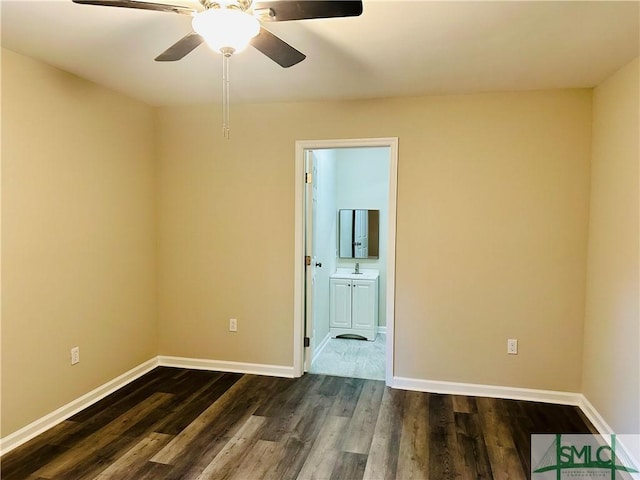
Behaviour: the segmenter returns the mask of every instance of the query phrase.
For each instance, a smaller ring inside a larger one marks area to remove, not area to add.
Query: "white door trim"
[[[304,372],[304,349],[303,345],[304,329],[304,286],[305,278],[304,253],[304,207],[305,175],[304,150],[369,147],[390,147],[388,237],[386,307],[387,336],[386,351],[386,384],[390,386],[393,382],[393,358],[395,312],[395,275],[396,241],[398,137],[382,138],[296,141],[295,150],[295,185],[294,276],[294,311],[293,368],[295,376],[301,376]]]

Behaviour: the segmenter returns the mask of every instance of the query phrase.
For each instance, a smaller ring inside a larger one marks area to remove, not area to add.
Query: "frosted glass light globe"
[[[241,10],[233,8],[217,8],[207,10],[196,15],[192,21],[192,26],[195,32],[202,36],[207,44],[214,50],[220,52],[224,50],[230,49],[235,52],[241,51],[249,44],[250,40],[258,34],[260,30],[260,25],[258,20],[253,16]]]

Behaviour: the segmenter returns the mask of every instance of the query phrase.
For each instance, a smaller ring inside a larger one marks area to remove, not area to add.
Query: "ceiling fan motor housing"
[[[204,7],[206,9],[236,8],[243,11],[249,11],[253,0],[200,0],[200,2]]]

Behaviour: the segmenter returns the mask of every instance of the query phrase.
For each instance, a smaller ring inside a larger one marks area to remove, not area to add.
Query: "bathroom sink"
[[[379,274],[379,271],[375,269],[360,269],[359,273],[355,273],[353,269],[345,268],[338,268],[335,273],[331,275],[331,278],[351,279],[372,280],[378,278]]]

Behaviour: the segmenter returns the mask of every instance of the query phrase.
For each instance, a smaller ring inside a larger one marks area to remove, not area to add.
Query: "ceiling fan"
[[[305,59],[305,55],[263,27],[261,23],[310,19],[359,16],[363,9],[361,0],[278,0],[266,1],[240,0],[199,0],[203,8],[201,11],[188,6],[174,5],[133,0],[71,0],[78,4],[105,6],[159,11],[192,16],[192,31],[154,59],[158,61],[175,61],[181,59],[205,41],[215,50],[228,55],[240,50],[248,43],[284,68],[290,67]]]
[[[203,9],[197,9],[187,6],[131,0],[71,0],[78,4],[128,8],[166,12],[192,16],[192,26],[193,30],[154,59],[163,62],[180,60],[204,42],[223,55],[223,135],[229,139],[229,59],[233,53],[240,51],[249,44],[285,69],[305,60],[305,55],[263,27],[261,23],[324,18],[359,16],[363,9],[361,0],[274,0],[266,1],[240,0],[199,0]]]

